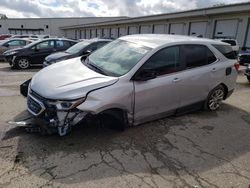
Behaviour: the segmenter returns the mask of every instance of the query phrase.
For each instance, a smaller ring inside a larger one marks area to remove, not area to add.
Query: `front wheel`
[[[222,102],[225,95],[225,90],[223,86],[221,85],[218,86],[211,91],[208,96],[205,104],[205,108],[211,111],[215,111],[216,110],[220,107]]]
[[[26,69],[30,67],[30,63],[29,59],[25,58],[21,58],[17,60],[17,67],[20,69]]]

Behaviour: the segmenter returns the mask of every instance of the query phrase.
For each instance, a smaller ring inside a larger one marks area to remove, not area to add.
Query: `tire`
[[[108,110],[101,114],[101,122],[104,126],[105,127],[111,128],[111,129],[119,131],[124,131],[126,127],[126,122],[124,120],[123,113],[118,111]]]
[[[28,58],[22,57],[18,59],[17,60],[15,63],[17,67],[17,68],[22,69],[26,69],[30,67],[30,62]]]
[[[248,81],[250,82],[250,76],[247,76]]]
[[[209,110],[210,111],[214,111],[218,109],[219,107],[220,109],[220,107],[225,95],[225,88],[221,85],[218,86],[211,91],[210,92],[205,103],[205,109]]]

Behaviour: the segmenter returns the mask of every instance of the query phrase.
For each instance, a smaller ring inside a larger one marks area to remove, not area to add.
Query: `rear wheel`
[[[208,96],[205,104],[205,108],[211,111],[215,111],[216,110],[220,107],[225,95],[225,88],[221,85],[218,86],[211,91]]]
[[[23,57],[19,59],[16,61],[16,63],[17,67],[21,69],[26,69],[30,67],[30,62],[28,58]]]

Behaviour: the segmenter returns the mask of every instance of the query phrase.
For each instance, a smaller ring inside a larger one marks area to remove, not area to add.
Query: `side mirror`
[[[156,78],[157,77],[157,73],[155,71],[151,70],[148,70],[146,69],[139,72],[139,73],[134,76],[133,80],[136,81],[145,81]]]
[[[86,57],[90,55],[91,51],[89,50],[85,51],[82,53],[82,57],[83,55],[85,57],[86,55]]]

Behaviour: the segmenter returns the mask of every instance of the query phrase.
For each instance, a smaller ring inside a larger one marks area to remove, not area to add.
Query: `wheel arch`
[[[120,108],[110,108],[106,109],[98,113],[97,115],[109,115],[115,117],[113,118],[117,118],[118,114],[120,117],[121,119],[122,117],[122,122],[123,120],[125,126],[127,127],[129,124],[129,114],[127,110]]]
[[[227,84],[221,83],[217,86],[216,87],[220,86],[219,85],[223,86],[225,93],[223,99],[225,100],[227,96],[229,91],[228,92],[228,87],[225,85]]]

